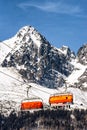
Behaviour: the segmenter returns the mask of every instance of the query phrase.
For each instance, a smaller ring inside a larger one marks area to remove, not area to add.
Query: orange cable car
[[[50,95],[49,102],[50,105],[56,104],[60,104],[60,103],[64,104],[69,103],[73,103],[73,94],[69,93],[58,93],[60,94],[55,94],[51,96]]]
[[[39,98],[33,98],[29,99],[25,99],[25,100],[21,102],[21,110],[25,110],[38,109],[42,109],[43,107],[43,103],[41,99]]]
[[[29,89],[33,86],[29,85],[29,87],[27,89],[27,98],[22,101],[21,104],[21,110],[26,110],[26,111],[34,109],[42,109],[43,107],[43,102],[41,98],[40,100],[40,98],[35,96],[35,97],[30,98],[28,97]]]

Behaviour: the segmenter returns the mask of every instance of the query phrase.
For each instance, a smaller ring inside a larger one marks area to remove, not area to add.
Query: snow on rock
[[[34,27],[28,26],[24,26],[26,27],[21,28],[17,34],[16,33],[16,37],[20,37],[23,43],[23,40],[27,42],[31,39],[32,39],[35,44],[36,44],[38,48],[41,46],[41,36]]]
[[[87,43],[85,43],[85,44],[81,46],[77,53],[78,59],[79,62],[84,65],[87,65]]]

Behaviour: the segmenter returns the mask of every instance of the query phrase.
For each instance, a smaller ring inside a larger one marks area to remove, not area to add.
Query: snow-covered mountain
[[[75,55],[74,54],[69,48],[64,46],[60,49],[55,48],[40,34],[32,27],[28,26],[26,26],[19,30],[19,32],[11,39],[7,41],[3,41],[8,45],[12,47],[8,48],[8,51],[6,51],[4,57],[3,55],[3,59],[1,59],[2,63],[1,63],[3,67],[13,67],[18,70],[21,75],[29,81],[31,81],[43,85],[54,88],[54,87],[57,88],[58,86],[62,86],[64,81],[64,77],[68,76],[72,72],[74,68],[72,64],[70,63],[72,59],[75,59]],[[8,47],[7,45],[6,48]]]
[[[2,42],[0,42],[0,92],[0,96],[1,112],[3,108],[4,110],[2,111],[7,111],[14,108],[19,109],[20,104],[23,99],[26,98],[27,87],[28,87],[31,83],[32,87],[30,90],[30,95],[38,96],[43,99],[44,103],[48,104],[48,101],[50,94],[57,92],[61,92],[65,91],[66,84],[67,86],[67,91],[72,92],[74,96],[74,106],[81,108],[82,107],[87,108],[87,80],[86,82],[87,74],[87,44],[83,45],[79,50],[76,57],[75,54],[68,47],[64,46],[61,47],[63,48],[56,48],[51,45],[37,30],[30,26],[26,26],[22,28],[21,28],[16,35],[12,38]]]

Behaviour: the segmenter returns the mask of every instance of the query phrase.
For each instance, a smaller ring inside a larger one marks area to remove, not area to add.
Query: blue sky
[[[5,40],[15,35],[20,28],[27,25],[30,25],[36,28],[41,34],[45,36],[48,41],[54,46],[59,48],[63,45],[68,46],[74,51],[77,52],[78,49],[85,43],[87,43],[87,0],[0,0],[0,40]]]

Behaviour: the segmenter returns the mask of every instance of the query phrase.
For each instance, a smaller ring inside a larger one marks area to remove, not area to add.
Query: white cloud
[[[83,11],[82,10],[79,6],[74,5],[76,6],[72,5],[70,5],[60,2],[56,2],[58,3],[54,2],[56,3],[52,2],[38,3],[33,3],[27,2],[29,3],[20,3],[18,6],[23,9],[29,9],[27,8],[32,7],[42,10],[42,11],[51,12],[62,14],[72,14],[70,15],[75,14],[79,14]]]

